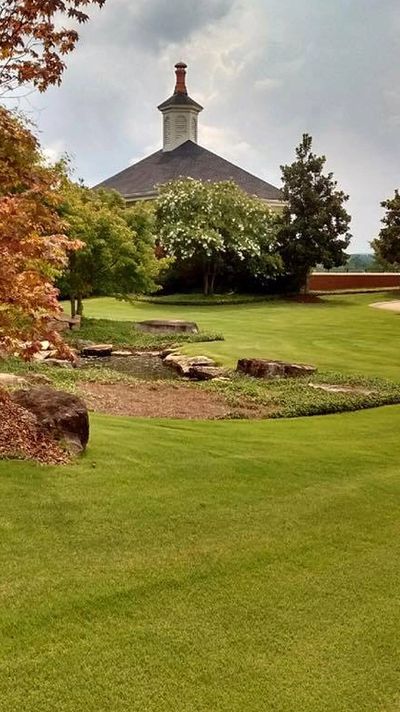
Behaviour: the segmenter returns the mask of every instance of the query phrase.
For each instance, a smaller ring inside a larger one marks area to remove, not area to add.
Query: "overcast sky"
[[[108,0],[103,10],[92,12],[91,20],[81,31],[81,42],[69,59],[62,86],[42,95],[34,94],[20,103],[39,126],[42,143],[54,158],[65,151],[72,155],[78,176],[91,186],[161,147],[161,116],[155,106],[171,94],[174,86],[173,66],[179,59],[187,62],[189,94],[205,107],[199,121],[199,143],[280,187],[280,164],[293,161],[294,149],[305,131],[313,134],[315,151],[324,154],[341,187],[350,194],[349,209],[353,217],[351,251],[365,251],[378,230],[381,213],[380,202],[400,185],[400,0],[188,0]]]

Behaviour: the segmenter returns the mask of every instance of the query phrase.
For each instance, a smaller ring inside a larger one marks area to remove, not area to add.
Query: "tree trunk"
[[[77,315],[83,316],[83,307],[82,296],[83,295],[79,294],[77,296]]]
[[[71,316],[73,319],[76,315],[76,308],[75,295],[70,295],[70,308]]]
[[[212,268],[210,281],[209,282],[209,292],[208,290],[209,295],[213,295],[214,293],[215,282],[217,273],[217,266],[215,263]]]
[[[209,292],[209,272],[208,268],[204,271],[203,276],[203,292],[204,296],[208,296]]]

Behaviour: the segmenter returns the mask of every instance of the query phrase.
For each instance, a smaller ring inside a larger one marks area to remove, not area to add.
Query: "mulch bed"
[[[263,409],[249,402],[233,408],[222,395],[197,387],[193,387],[183,384],[159,382],[155,383],[112,384],[80,382],[78,387],[80,395],[84,398],[89,410],[107,414],[155,418],[194,419],[219,419],[232,417],[259,418],[264,416]]]
[[[35,460],[44,464],[61,464],[69,461],[69,456],[55,441],[41,431],[35,416],[25,409],[13,402],[9,394],[5,390],[0,390],[0,459],[26,459]]]

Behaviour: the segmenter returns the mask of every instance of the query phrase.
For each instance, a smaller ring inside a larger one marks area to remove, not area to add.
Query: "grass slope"
[[[400,381],[400,368],[398,355],[400,351],[400,319],[397,314],[371,308],[369,304],[380,299],[389,300],[388,293],[380,295],[355,295],[323,297],[319,304],[305,304],[274,300],[268,302],[242,305],[193,307],[140,303],[133,305],[107,298],[88,299],[85,304],[85,314],[89,317],[132,321],[149,318],[180,318],[196,321],[202,330],[223,334],[225,341],[201,345],[201,351],[215,357],[225,364],[233,366],[238,357],[263,357],[312,363],[324,370],[385,377]],[[199,344],[192,344],[184,347],[187,353],[199,353]]]
[[[259,712],[263,710],[282,712],[394,712],[399,702],[398,668],[400,539],[399,406],[372,411],[291,421],[201,423],[151,422],[95,416],[92,420],[92,442],[86,457],[77,464],[60,469],[0,461],[0,709],[5,712],[109,712],[171,712]]]

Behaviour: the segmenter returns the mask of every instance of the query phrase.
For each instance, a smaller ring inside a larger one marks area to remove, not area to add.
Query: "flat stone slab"
[[[206,356],[196,356],[192,357],[173,353],[164,358],[163,362],[176,370],[182,375],[186,376],[190,374],[190,369],[194,367],[216,367],[215,361]]]
[[[255,359],[240,359],[237,364],[237,371],[256,378],[272,379],[275,378],[297,378],[311,375],[316,372],[317,368],[311,365],[285,362],[273,360]]]
[[[112,355],[113,345],[111,344],[93,344],[88,346],[84,346],[80,351],[81,356],[89,356],[104,357]]]
[[[153,320],[147,320],[139,322],[136,322],[135,327],[141,331],[148,332],[154,332],[161,333],[165,332],[184,333],[199,333],[198,325],[194,322],[190,322],[182,320],[165,320],[155,319]]]

